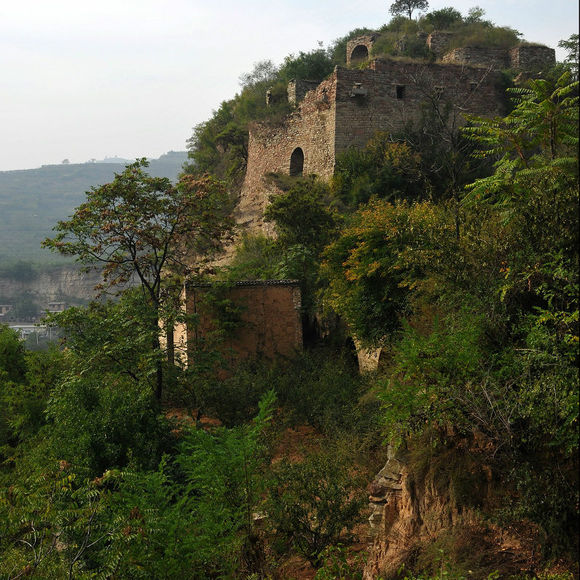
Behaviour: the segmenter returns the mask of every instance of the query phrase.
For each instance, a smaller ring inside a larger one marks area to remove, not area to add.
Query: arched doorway
[[[304,162],[304,154],[302,149],[298,147],[292,153],[290,161],[290,176],[300,176],[303,174]]]
[[[366,45],[357,45],[353,50],[350,57],[350,62],[353,63],[365,61],[369,58],[369,51]]]

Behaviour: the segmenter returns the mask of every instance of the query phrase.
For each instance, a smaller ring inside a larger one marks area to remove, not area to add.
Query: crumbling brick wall
[[[309,91],[296,111],[292,113],[279,125],[255,124],[249,130],[248,160],[245,178],[237,210],[237,222],[251,229],[260,229],[269,233],[268,225],[263,223],[263,214],[270,195],[278,192],[265,176],[270,173],[289,174],[292,154],[298,147],[302,150],[304,157],[303,175],[316,174],[327,179],[333,174],[335,156],[334,147],[336,78],[334,74],[331,78],[319,84],[315,90]]]
[[[297,109],[278,125],[255,124],[250,128],[247,169],[238,207],[237,222],[251,230],[271,233],[269,226],[262,220],[269,196],[277,192],[275,186],[264,177],[269,173],[290,174],[290,162],[293,152],[299,148],[304,156],[303,175],[316,174],[325,179],[332,177],[337,155],[351,147],[363,148],[377,131],[400,131],[410,122],[419,120],[428,107],[444,107],[450,111],[450,119],[456,126],[462,123],[460,116],[466,113],[491,116],[503,113],[503,96],[497,73],[491,70],[454,64],[421,63],[391,60],[373,60],[365,70],[336,67],[332,75],[308,93]]]
[[[442,62],[470,65],[471,66],[490,67],[502,69],[509,67],[509,61],[508,52],[502,48],[484,47],[469,46],[454,49],[442,56]]]
[[[512,48],[509,53],[510,65],[513,69],[524,71],[538,71],[542,69],[549,68],[555,64],[555,50],[546,46],[536,45],[522,45]]]
[[[321,81],[297,79],[293,79],[289,81],[287,89],[287,95],[288,101],[291,105],[295,106],[303,100],[308,92],[317,88]]]
[[[289,358],[302,348],[301,295],[298,281],[275,280],[273,281],[251,281],[239,282],[221,291],[239,310],[239,323],[234,330],[228,331],[223,341],[218,343],[217,347],[226,359],[233,363],[237,361],[257,356],[272,360],[280,356]],[[208,298],[209,286],[192,285],[186,288],[186,314],[197,314],[200,318],[197,326],[189,325],[187,332],[187,339],[190,364],[194,364],[195,359],[193,347],[200,338],[207,338],[216,328],[214,317],[215,313]]]
[[[463,122],[462,116],[467,113],[483,115],[495,115],[503,112],[503,99],[497,73],[490,71],[456,65],[430,64],[389,60],[373,60],[369,69],[361,70],[337,69],[335,154],[339,154],[350,147],[364,147],[377,131],[397,132],[405,128],[409,123],[419,121],[422,115],[431,108],[449,109],[450,122],[459,127]],[[354,86],[367,90],[365,95],[353,96]]]
[[[435,56],[439,57],[447,51],[450,43],[453,37],[454,36],[452,32],[442,31],[438,31],[436,30],[429,34],[426,39],[426,43],[429,49]]]
[[[555,49],[540,45],[527,45],[523,44],[508,50],[501,48],[468,46],[451,50],[442,56],[441,62],[463,64],[474,66],[500,68],[510,68],[520,71],[538,71],[553,66],[555,62]]]

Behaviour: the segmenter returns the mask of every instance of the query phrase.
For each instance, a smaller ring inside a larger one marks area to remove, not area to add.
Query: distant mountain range
[[[57,165],[46,165],[36,169],[9,171],[0,172],[0,266],[20,261],[30,262],[40,265],[52,263],[63,263],[63,259],[40,247],[41,242],[52,234],[52,228],[57,222],[70,216],[76,207],[85,200],[85,193],[93,186],[97,186],[110,182],[116,173],[123,171],[125,165],[134,161],[115,157],[81,164],[64,163]],[[154,176],[165,177],[176,180],[187,157],[187,151],[171,151],[156,159],[150,160],[149,173]]]

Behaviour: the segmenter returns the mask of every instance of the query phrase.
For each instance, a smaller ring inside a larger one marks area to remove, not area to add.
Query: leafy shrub
[[[23,344],[20,340],[18,333],[4,324],[0,324],[0,380],[9,381],[24,381],[26,370],[25,349]]]
[[[276,387],[278,373],[281,372],[281,367],[273,366],[270,361],[250,360],[236,365],[235,372],[221,377],[216,377],[214,372],[204,376],[193,376],[193,390],[195,404],[201,413],[220,419],[226,426],[231,427],[243,424],[258,412],[258,402],[269,390]]]
[[[305,422],[327,433],[334,433],[340,430],[363,433],[376,428],[377,410],[371,401],[359,404],[359,400],[368,387],[365,378],[360,376],[350,354],[344,351],[336,353],[323,348],[302,354],[280,372],[276,384],[280,402],[293,420],[299,424]]]
[[[342,539],[348,540],[353,526],[360,520],[362,507],[366,502],[361,483],[356,475],[352,473],[353,467],[349,457],[339,454],[335,451],[309,455],[301,463],[291,463],[285,460],[275,466],[267,506],[269,519],[279,542],[293,547],[315,567],[320,567],[324,562],[323,552],[330,546],[336,544]]]
[[[451,28],[454,24],[463,23],[463,18],[460,12],[451,7],[446,7],[444,8],[427,13],[422,19],[423,22],[432,26],[436,30],[445,30]]]
[[[47,406],[48,424],[45,428],[45,435],[51,439],[54,455],[59,459],[67,460],[76,466],[87,468],[92,475],[99,475],[108,469],[124,467],[130,464],[140,468],[154,467],[158,463],[168,429],[160,417],[150,389],[122,376],[104,374],[97,376],[86,375],[68,377],[55,387]]]
[[[353,210],[366,203],[374,196],[388,201],[426,197],[424,193],[428,188],[421,171],[421,157],[404,142],[393,142],[390,134],[378,132],[362,150],[352,148],[337,157],[335,172],[331,181],[331,190],[345,208]]]
[[[449,47],[454,48],[466,46],[488,47],[509,49],[519,44],[521,34],[516,30],[509,27],[503,27],[487,26],[481,23],[468,24],[462,28],[455,30],[455,34],[450,41]]]
[[[231,375],[219,378],[209,376],[195,378],[193,388],[196,403],[202,412],[218,418],[228,426],[240,425],[257,412],[259,399],[273,387],[288,420],[296,424],[307,423],[325,432],[348,431],[362,435],[376,431],[378,424],[378,402],[371,396],[359,401],[369,387],[366,379],[360,376],[350,353],[324,348],[319,348],[303,353],[289,361],[280,360],[276,362],[255,360],[241,363]]]
[[[7,451],[33,437],[46,422],[45,409],[51,391],[67,367],[67,355],[54,347],[44,352],[24,352],[23,344],[15,333],[3,333],[0,327],[0,452],[11,455],[14,451]]]
[[[264,396],[257,416],[251,423],[231,429],[220,428],[210,432],[195,429],[183,431],[181,444],[173,461],[163,460],[156,472],[121,474],[115,512],[120,515],[125,514],[125,534],[117,536],[114,547],[122,561],[118,577],[132,577],[139,574],[151,578],[232,578],[256,572],[261,573],[265,566],[260,536],[254,522],[254,514],[259,508],[265,481],[263,474],[266,456],[264,437],[272,418],[275,395],[271,392]]]
[[[279,266],[282,259],[282,248],[272,239],[262,235],[254,235],[246,234],[236,246],[234,256],[222,273],[225,278],[232,281],[245,280],[260,280],[275,279],[279,277]]]
[[[356,212],[337,240],[326,248],[322,274],[330,281],[324,292],[325,304],[343,317],[359,340],[369,344],[380,344],[400,328],[402,318],[409,314],[411,290],[421,282],[429,265],[439,263],[445,254],[443,250],[453,237],[453,228],[450,218],[442,208],[428,203],[407,204],[401,201],[393,204],[380,200],[373,200]]]
[[[334,69],[334,64],[327,51],[321,47],[306,53],[302,51],[296,56],[291,54],[285,57],[284,61],[279,70],[278,74],[280,78],[286,82],[292,79],[313,80],[322,80],[328,76]]]
[[[8,486],[0,491],[0,519],[3,523],[3,532],[0,536],[0,575],[4,578],[15,578],[32,575],[42,578],[77,578],[81,580],[95,577],[93,572],[100,567],[103,572],[107,571],[106,565],[98,556],[99,550],[104,547],[106,539],[109,546],[116,526],[111,522],[107,489],[84,477],[83,470],[77,471],[64,461],[59,462],[43,458],[42,462],[36,464],[33,473],[27,475],[21,474]]]
[[[321,558],[324,562],[323,566],[317,570],[314,580],[362,580],[363,576],[364,558],[359,554],[349,560],[349,554],[345,547],[340,545],[336,546],[330,546],[323,551]]]

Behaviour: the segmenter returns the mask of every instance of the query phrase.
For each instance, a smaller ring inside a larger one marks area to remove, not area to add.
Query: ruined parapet
[[[273,125],[269,123],[254,123],[249,127],[247,169],[236,212],[236,219],[238,223],[254,233],[259,231],[268,235],[273,233],[273,225],[264,222],[263,215],[270,196],[279,193],[278,188],[265,177],[269,174],[276,173],[296,176],[316,174],[327,180],[333,174],[335,157],[335,129],[336,73],[307,92],[294,111],[283,120]]]
[[[436,30],[429,34],[426,39],[426,43],[430,51],[438,58],[439,58],[448,51],[449,45],[454,34],[450,32],[440,31]]]
[[[508,50],[502,48],[480,47],[464,47],[455,49],[443,55],[442,62],[468,65],[473,66],[481,66],[497,68],[510,68],[520,71],[537,71],[551,67],[555,64],[555,50],[546,46],[538,45],[527,45],[523,44]]]
[[[363,62],[369,59],[372,54],[372,48],[376,39],[376,34],[369,34],[371,35],[366,35],[355,38],[347,42],[346,66]]]
[[[457,48],[443,55],[441,59],[443,63],[449,63],[466,65],[471,66],[478,66],[496,69],[503,69],[509,67],[509,57],[507,52],[504,48],[481,47],[467,47]]]
[[[509,51],[509,63],[511,68],[521,71],[537,71],[551,67],[556,63],[555,50],[546,46],[540,45],[520,45],[513,48]]]
[[[326,180],[333,175],[337,156],[352,147],[363,148],[378,131],[399,132],[412,123],[418,123],[428,107],[439,107],[445,110],[450,123],[460,126],[465,113],[493,117],[503,113],[504,101],[497,73],[486,68],[447,64],[401,61],[394,59],[373,59],[363,69],[338,66],[328,78],[307,92],[290,115],[273,123],[256,123],[251,126],[249,132],[247,169],[236,213],[236,220],[250,231],[271,234],[272,225],[263,221],[263,214],[270,196],[279,192],[265,177],[272,173],[294,176],[315,174]]]
[[[289,81],[287,89],[288,101],[292,106],[297,106],[299,102],[303,100],[307,92],[308,92],[314,89],[319,85],[321,81],[311,80],[293,79]]]

